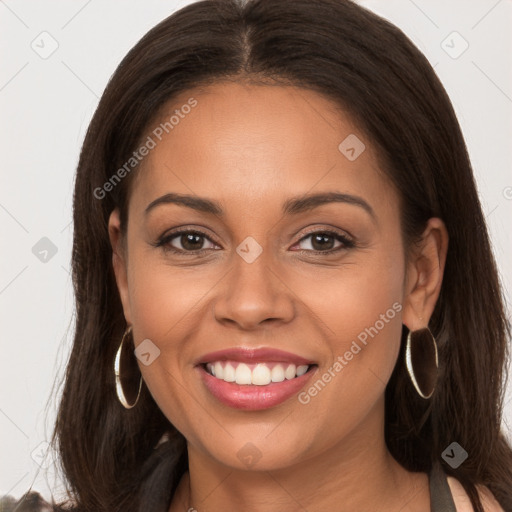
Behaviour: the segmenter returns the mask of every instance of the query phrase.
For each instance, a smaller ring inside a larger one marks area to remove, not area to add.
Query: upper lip
[[[266,362],[285,362],[297,365],[308,365],[315,364],[314,362],[305,358],[289,352],[268,347],[257,348],[241,347],[235,347],[208,353],[203,355],[196,360],[195,365],[199,365],[217,361],[228,360],[236,361],[245,363]]]

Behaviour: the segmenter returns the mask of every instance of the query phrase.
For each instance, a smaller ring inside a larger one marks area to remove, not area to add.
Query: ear
[[[110,241],[112,248],[112,260],[116,281],[122,304],[126,321],[128,325],[132,325],[131,317],[131,313],[128,288],[127,267],[126,241],[121,229],[119,210],[117,207],[111,214],[109,218],[108,229]]]
[[[431,218],[428,222],[420,241],[411,248],[406,273],[404,305],[402,320],[409,330],[413,331],[427,326],[440,293],[447,253],[449,236],[444,222],[438,218]]]

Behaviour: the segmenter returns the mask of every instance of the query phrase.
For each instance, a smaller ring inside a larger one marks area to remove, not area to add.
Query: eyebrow
[[[288,215],[294,215],[309,211],[325,204],[334,203],[344,203],[361,207],[376,221],[376,217],[373,208],[361,197],[349,194],[334,192],[325,192],[290,198],[283,205],[283,214]],[[224,212],[220,204],[216,201],[192,195],[173,193],[168,193],[151,202],[145,209],[146,215],[157,206],[165,204],[175,204],[193,209],[198,211],[215,215],[222,217]]]

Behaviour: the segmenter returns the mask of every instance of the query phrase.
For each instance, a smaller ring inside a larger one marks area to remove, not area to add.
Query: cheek
[[[208,293],[212,289],[213,283],[199,268],[184,268],[167,266],[160,258],[141,258],[133,262],[129,272],[130,301],[134,325],[140,332],[141,336],[148,337],[159,343],[164,344],[171,340],[178,343],[184,334],[184,328],[190,320],[190,316],[196,316],[200,310]]]
[[[193,336],[194,330],[191,326],[191,320],[197,324],[197,316],[202,304],[201,299],[208,291],[207,280],[198,278],[197,274],[186,269],[172,268],[162,263],[160,259],[139,254],[133,258],[129,273],[130,302],[132,313],[135,344],[139,345],[142,341],[148,339],[158,347],[158,356],[148,366],[138,363],[147,387],[157,404],[174,426],[190,439],[194,439],[195,434],[188,421],[192,400],[183,377],[183,366],[190,362],[192,343],[188,343]],[[138,253],[136,247],[133,252],[134,256]],[[200,408],[195,415],[203,412]]]
[[[339,274],[337,279],[327,278],[315,282],[315,286],[300,288],[296,282],[294,289],[304,302],[302,325],[309,324],[305,331],[315,333],[318,352],[324,355],[313,379],[297,396],[297,407],[287,419],[286,425],[300,425],[295,428],[276,428],[272,433],[272,441],[277,450],[293,441],[311,455],[321,453],[332,448],[339,439],[348,438],[352,433],[373,436],[372,426],[380,428],[384,391],[394,367],[398,354],[402,329],[400,272],[382,271],[372,266],[358,269],[354,266]]]
[[[401,318],[404,272],[402,259],[393,252],[374,251],[354,258],[338,268],[316,270],[308,276],[304,273],[297,275],[288,274],[287,279],[296,294],[306,306],[302,312],[304,317],[315,323],[329,339],[333,354],[339,355],[349,349],[351,341],[359,338],[364,344],[365,336],[372,338],[368,330],[380,339],[387,338],[393,340],[401,331]]]
[[[403,271],[402,259],[396,255],[400,252],[375,252],[363,263],[349,265],[320,280],[315,280],[315,286],[305,287],[298,292],[304,299],[308,309],[313,312],[317,330],[323,332],[325,338],[321,342],[325,344],[326,340],[331,353],[329,357],[318,370],[318,375],[302,397],[302,401],[314,410],[312,416],[319,419],[328,414],[336,416],[336,421],[331,423],[339,428],[343,424],[348,428],[346,412],[350,407],[352,419],[364,417],[382,394],[393,370],[399,352],[402,329],[401,313],[402,309]],[[327,416],[324,422],[329,423]]]

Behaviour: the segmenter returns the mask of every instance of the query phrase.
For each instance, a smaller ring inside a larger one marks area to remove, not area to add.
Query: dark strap
[[[447,477],[440,464],[434,464],[429,476],[430,495],[431,505],[431,512],[456,512],[456,508],[447,479]]]

